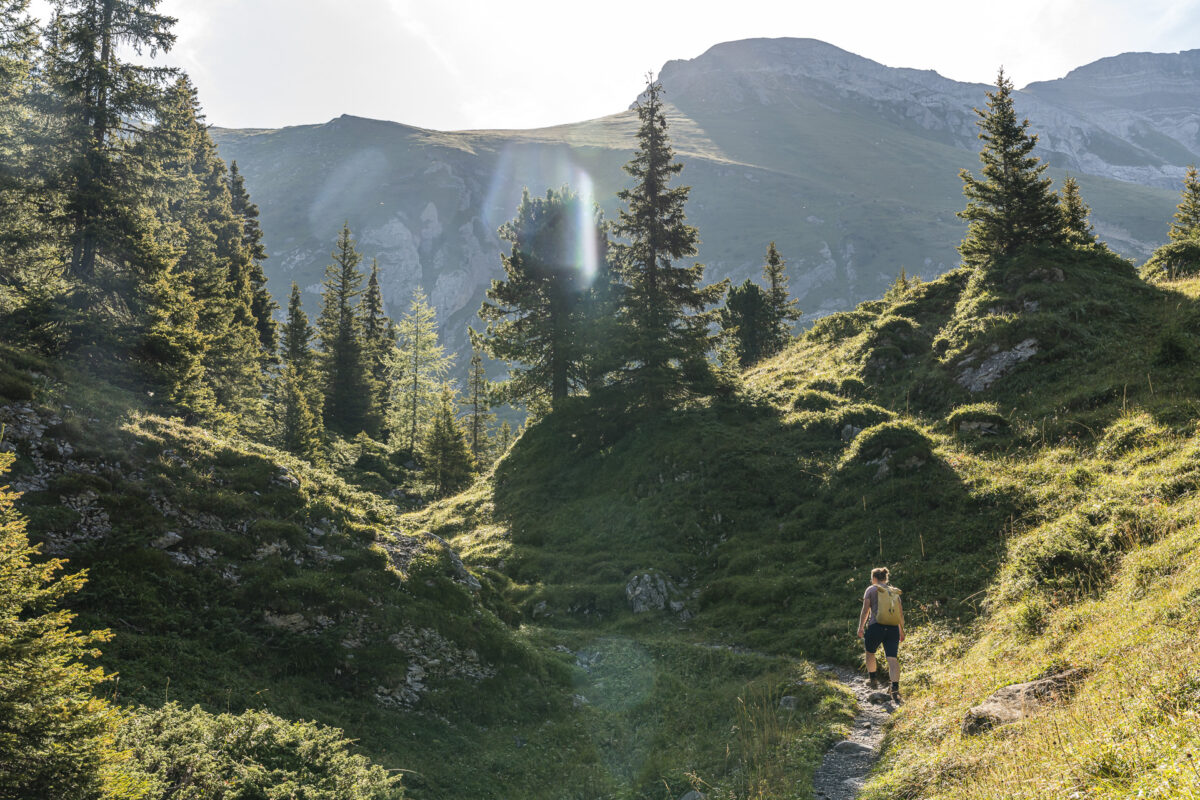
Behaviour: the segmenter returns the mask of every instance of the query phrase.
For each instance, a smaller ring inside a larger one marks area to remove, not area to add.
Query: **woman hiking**
[[[905,639],[903,613],[900,602],[900,590],[889,585],[889,570],[885,567],[872,569],[871,584],[864,593],[857,634],[864,641],[866,666],[869,673],[869,685],[875,690],[884,684],[877,671],[876,651],[882,643],[887,659],[891,700],[900,703],[899,684],[898,646]]]

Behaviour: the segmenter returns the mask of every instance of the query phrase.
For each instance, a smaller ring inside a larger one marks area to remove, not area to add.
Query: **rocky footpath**
[[[896,707],[885,692],[870,690],[865,674],[843,667],[822,667],[823,670],[831,672],[856,695],[859,710],[854,720],[851,733],[845,739],[834,744],[827,753],[814,775],[813,796],[819,800],[853,800],[859,793],[871,768],[877,759],[884,734],[883,727]]]

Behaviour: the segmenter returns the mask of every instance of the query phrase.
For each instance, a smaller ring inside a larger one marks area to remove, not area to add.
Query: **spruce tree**
[[[453,359],[439,342],[436,325],[436,311],[428,302],[424,293],[419,287],[414,294],[409,310],[398,322],[398,342],[393,354],[389,372],[391,391],[388,426],[390,433],[398,438],[399,450],[415,455],[423,433],[435,411],[442,380],[451,367]]]
[[[987,110],[976,109],[980,129],[982,178],[977,178],[965,169],[960,171],[968,206],[957,215],[969,222],[967,234],[959,248],[964,264],[977,267],[992,263],[996,258],[1011,257],[1025,247],[1061,244],[1064,240],[1061,217],[1055,196],[1050,189],[1051,179],[1042,176],[1047,166],[1032,154],[1037,142],[1036,135],[1028,133],[1028,119],[1018,122],[1012,98],[1013,84],[1000,69],[996,92],[988,92]]]
[[[361,293],[363,274],[358,268],[361,257],[357,251],[347,223],[341,231],[330,265],[326,269],[322,295],[323,305],[317,326],[321,344],[320,365],[324,395],[324,418],[326,426],[347,435],[357,434],[367,426],[367,413],[370,406],[369,387],[363,352],[362,328],[355,301]]]
[[[731,288],[719,316],[723,334],[731,344],[738,366],[744,369],[770,354],[777,341],[778,328],[769,294],[748,279],[743,284]]]
[[[104,678],[101,668],[85,664],[84,658],[97,656],[96,645],[110,638],[107,631],[79,632],[70,628],[74,615],[62,607],[65,598],[84,585],[85,574],[61,575],[63,559],[45,560],[27,538],[24,518],[13,508],[17,496],[0,481],[0,798],[91,798],[101,796],[106,744],[115,721],[107,704],[93,695],[95,688]],[[0,453],[0,479],[8,472],[14,459],[13,453]]]
[[[1181,199],[1169,231],[1169,238],[1173,241],[1200,238],[1200,176],[1195,165],[1188,165],[1181,194]]]
[[[421,453],[427,479],[432,483],[438,496],[447,496],[466,484],[471,475],[471,458],[465,433],[455,414],[456,403],[455,394],[449,386],[443,386],[440,391],[435,409],[428,432],[421,445]]]
[[[303,309],[301,290],[297,284],[292,282],[286,319],[281,332],[281,359],[284,364],[292,364],[301,372],[308,370],[313,365],[312,341],[315,334]]]
[[[392,353],[395,348],[397,332],[395,323],[387,316],[379,278],[378,262],[374,259],[366,290],[359,305],[360,324],[362,329],[363,357],[365,363],[370,395],[370,405],[369,414],[372,432],[382,428],[390,391],[388,384],[388,374]]]
[[[160,105],[157,123],[133,151],[155,182],[142,199],[155,219],[142,225],[167,250],[177,254],[173,270],[194,297],[198,314],[197,326],[206,344],[202,356],[206,378],[221,410],[253,420],[261,416],[256,410],[262,394],[263,354],[252,309],[253,295],[249,274],[251,261],[242,241],[241,221],[234,211],[225,167],[205,126],[194,87],[183,77],[170,87]],[[149,279],[148,260],[139,251],[141,280]]]
[[[273,356],[277,346],[277,326],[273,315],[278,307],[266,287],[267,281],[262,264],[268,257],[262,240],[263,234],[258,219],[260,211],[251,200],[242,174],[237,167],[237,161],[230,162],[228,180],[233,210],[241,222],[242,244],[249,262],[247,270],[252,298],[251,308],[263,353]]]
[[[128,157],[129,148],[143,136],[140,127],[128,123],[157,114],[161,88],[176,72],[171,68],[140,65],[128,59],[130,53],[147,53],[152,57],[171,48],[176,38],[171,31],[176,19],[156,12],[161,0],[55,0],[52,44],[46,71],[58,97],[65,124],[67,206],[72,220],[70,274],[85,285],[94,281],[98,255],[107,253],[117,265],[135,248],[140,233],[136,214],[139,161]]]
[[[1077,181],[1072,177],[1067,177],[1064,182],[1061,190],[1059,203],[1064,237],[1069,244],[1081,246],[1093,246],[1097,244],[1097,238],[1089,219],[1091,210],[1082,200]]]
[[[768,247],[763,272],[766,283],[766,298],[769,312],[762,356],[769,356],[782,351],[792,339],[792,327],[802,314],[798,306],[798,300],[791,298],[788,288],[788,278],[785,271],[785,263],[772,240]]]
[[[315,334],[303,309],[301,292],[297,284],[293,281],[289,300],[287,316],[282,327],[280,341],[280,359],[284,366],[276,381],[276,395],[277,414],[281,420],[280,443],[284,448],[310,460],[319,460],[324,435],[323,414],[323,393],[320,388],[314,355],[311,346]]]
[[[490,412],[490,396],[491,384],[487,378],[481,354],[476,349],[472,355],[468,376],[466,403],[469,409],[468,424],[467,428],[471,455],[478,468],[483,468],[485,457],[490,448],[488,432],[488,425],[496,416]]]
[[[697,230],[686,223],[684,208],[691,187],[668,185],[684,166],[675,160],[668,136],[661,83],[651,80],[636,106],[640,124],[637,136],[638,148],[624,170],[635,179],[635,185],[617,194],[625,204],[614,229],[628,241],[615,247],[622,280],[622,327],[625,337],[623,348],[628,360],[616,378],[626,387],[634,404],[655,408],[668,407],[683,399],[712,390],[712,373],[706,357],[715,340],[709,329],[715,314],[707,309],[719,300],[728,284],[702,285],[704,265],[677,266],[674,261],[696,255]]]
[[[319,406],[313,402],[313,394],[306,384],[306,375],[293,363],[286,363],[278,378],[278,400],[281,418],[280,444],[284,449],[310,461],[319,461],[322,452],[323,434]]]
[[[526,190],[514,219],[501,228],[500,238],[511,243],[511,253],[502,256],[505,279],[493,280],[478,314],[487,324],[486,332],[473,338],[490,356],[510,363],[510,380],[501,387],[502,398],[508,402],[546,400],[552,408],[587,383],[590,345],[600,338],[590,327],[590,317],[596,310],[596,279],[607,280],[610,272],[599,265],[607,256],[606,227],[597,209],[584,208],[582,198],[565,188],[547,191],[546,197],[533,199]],[[581,253],[588,248],[595,274],[589,274]]]

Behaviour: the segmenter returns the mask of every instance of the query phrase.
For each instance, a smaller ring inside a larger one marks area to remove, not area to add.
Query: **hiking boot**
[[[876,673],[869,673],[868,680],[868,686],[871,690],[875,690],[879,689],[883,685],[880,681]]]
[[[899,704],[902,702],[898,685],[893,684],[889,692],[892,702]]]

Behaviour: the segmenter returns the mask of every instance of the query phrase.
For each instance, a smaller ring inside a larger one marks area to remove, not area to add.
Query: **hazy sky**
[[[893,67],[931,68],[956,80],[990,82],[1002,63],[1017,85],[1060,77],[1074,67],[1125,51],[1171,52],[1200,46],[1200,0],[1008,0],[1004,3],[969,0],[720,0],[235,0],[164,0],[161,9],[179,18],[177,46],[167,60],[185,68],[196,83],[210,123],[224,126],[266,127],[326,121],[345,112],[438,129],[534,127],[580,120],[621,111],[638,95],[646,72],[659,70],[666,60],[694,58],[715,43],[744,37],[815,37]]]

